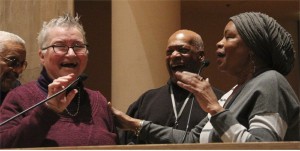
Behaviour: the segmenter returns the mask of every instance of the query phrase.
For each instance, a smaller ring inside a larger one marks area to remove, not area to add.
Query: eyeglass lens
[[[84,45],[82,46],[54,46],[54,48],[55,52],[63,54],[69,53],[68,52],[70,49],[71,47],[73,51],[77,54],[85,54],[86,52],[86,46]]]
[[[21,62],[19,62],[19,60],[15,58],[11,58],[1,57],[3,58],[7,61],[8,62],[6,62],[9,67],[11,67],[15,68],[23,66],[25,61]]]

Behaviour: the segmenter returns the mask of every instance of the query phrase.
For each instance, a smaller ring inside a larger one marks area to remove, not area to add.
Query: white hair
[[[15,34],[8,32],[4,31],[0,31],[0,52],[2,52],[5,48],[5,42],[8,41],[12,41],[18,43],[19,43],[25,46],[25,42],[22,38]]]
[[[45,47],[45,45],[47,41],[48,36],[50,32],[50,29],[52,29],[56,27],[62,27],[66,28],[73,27],[77,28],[81,33],[83,35],[83,39],[85,43],[87,43],[85,35],[85,32],[81,23],[80,22],[80,17],[77,15],[74,17],[70,14],[67,13],[62,16],[60,16],[51,20],[47,23],[48,22],[44,22],[41,30],[39,33],[37,38],[38,42],[38,46],[41,48]]]

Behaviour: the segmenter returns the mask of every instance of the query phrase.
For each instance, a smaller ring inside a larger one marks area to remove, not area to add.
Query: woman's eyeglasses
[[[1,56],[0,57],[2,58],[6,61],[3,62],[7,62],[6,63],[9,67],[16,68],[21,68],[21,66],[24,70],[27,66],[27,62],[25,60],[21,62],[16,58],[9,58]]]
[[[52,48],[55,53],[63,55],[68,53],[69,49],[72,48],[72,49],[76,55],[80,55],[87,54],[88,51],[87,50],[88,45],[87,44],[83,44],[71,46],[63,45],[55,45],[56,44],[49,46],[41,49],[44,50],[45,50],[49,48]]]

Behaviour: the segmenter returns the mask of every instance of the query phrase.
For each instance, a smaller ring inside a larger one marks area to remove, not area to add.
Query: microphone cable
[[[179,142],[183,143],[185,141],[188,131],[189,125],[191,114],[193,108],[194,96],[193,97],[191,101],[191,105],[188,117],[187,125],[185,131],[184,136],[183,136],[181,141]],[[197,74],[200,75],[201,72],[203,68],[208,66],[210,64],[209,60],[203,60],[202,63],[202,65],[201,65]]]

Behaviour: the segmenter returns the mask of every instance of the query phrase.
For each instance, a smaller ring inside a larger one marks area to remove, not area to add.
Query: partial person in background
[[[76,146],[103,145],[112,145],[117,144],[118,140],[116,127],[113,122],[112,114],[108,107],[106,98],[98,91],[91,90],[85,87],[82,81],[78,81],[74,89],[70,89],[45,103],[40,105],[19,117],[5,124],[0,127],[0,148],[39,147]],[[84,72],[88,62],[89,51],[87,48],[87,42],[82,24],[80,24],[78,16],[74,17],[66,13],[65,15],[55,18],[44,24],[38,36],[39,56],[43,68],[37,81],[33,81],[16,88],[9,93],[0,109],[0,122],[2,122],[47,98],[66,87]]]
[[[175,72],[180,71],[180,72],[185,71],[191,72],[195,74],[199,72],[201,65],[203,67],[208,65],[205,59],[204,45],[201,36],[193,31],[189,30],[178,30],[169,37],[166,49],[166,65],[170,77],[167,83],[162,87],[150,90],[146,92],[128,108],[127,114],[132,117],[151,121],[157,124],[172,127],[176,129],[189,131],[203,119],[207,114],[197,103],[193,103],[193,95],[186,90],[178,86],[176,82],[178,80],[175,76]],[[126,132],[120,135],[122,141],[125,137],[124,144],[144,144],[149,142],[145,141],[138,140],[133,132]],[[213,89],[218,99],[225,93],[217,89],[213,88]]]
[[[25,42],[22,38],[15,34],[8,32],[4,31],[0,31],[0,92],[1,90],[0,99],[0,106],[9,91],[18,86],[22,84],[20,82],[18,79],[20,74],[23,72],[27,65],[26,58],[26,53]]]
[[[257,12],[246,12],[231,17],[225,28],[223,39],[217,43],[217,48],[216,52],[218,69],[234,77],[237,84],[218,101],[208,80],[194,73],[188,72],[176,72],[175,74],[178,79],[177,85],[193,93],[199,105],[208,114],[207,118],[203,120],[188,133],[168,127],[161,126],[148,121],[132,118],[117,110],[112,108],[121,128],[128,130],[136,131],[139,135],[139,139],[148,141],[154,143],[191,143],[198,142],[202,143],[219,142],[251,142],[290,141],[300,141],[300,105],[299,100],[288,82],[284,76],[289,74],[292,69],[294,64],[295,54],[293,47],[293,41],[291,35],[274,19],[265,14]]]

